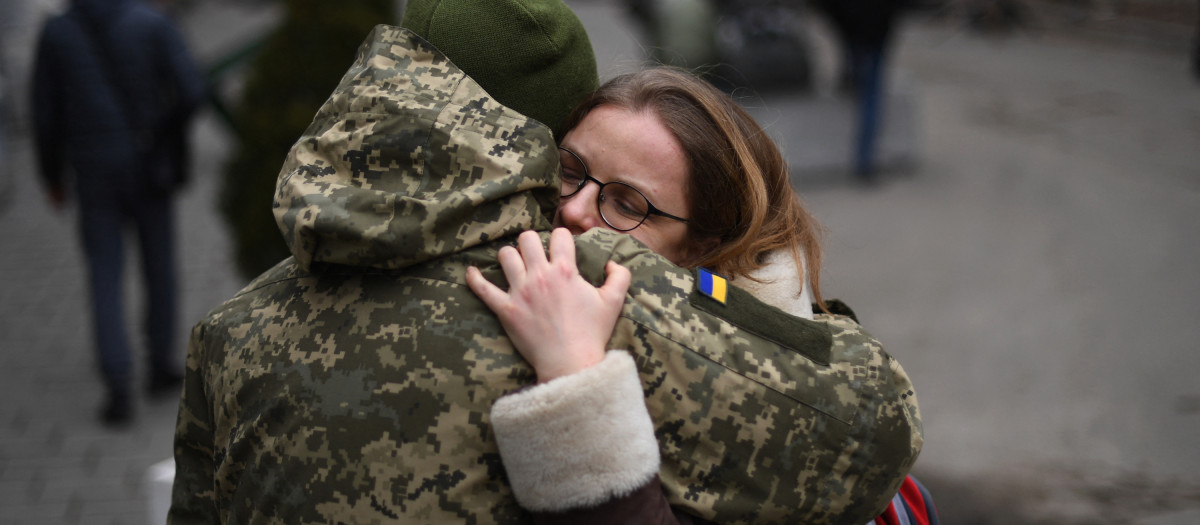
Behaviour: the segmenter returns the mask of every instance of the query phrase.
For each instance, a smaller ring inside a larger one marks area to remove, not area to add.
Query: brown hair
[[[687,243],[691,246],[716,246],[696,252],[688,266],[701,266],[731,277],[750,278],[749,273],[764,266],[767,253],[782,248],[790,249],[798,268],[806,268],[800,282],[809,282],[815,301],[825,309],[819,286],[822,226],[804,207],[790,184],[788,167],[776,145],[748,113],[729,96],[708,83],[683,70],[667,67],[657,67],[618,76],[605,83],[578,106],[568,119],[566,129],[573,129],[592,109],[606,104],[636,112],[653,111],[683,147],[690,174],[686,195],[690,209]]]

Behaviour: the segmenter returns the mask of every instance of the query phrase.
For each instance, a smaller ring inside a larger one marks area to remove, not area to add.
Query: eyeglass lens
[[[637,189],[625,183],[617,181],[602,183],[588,175],[582,162],[571,151],[560,148],[562,171],[560,196],[564,198],[569,197],[580,191],[589,180],[601,186],[597,198],[597,203],[602,219],[616,230],[626,231],[634,229],[642,223],[650,213],[651,205],[647,198]]]

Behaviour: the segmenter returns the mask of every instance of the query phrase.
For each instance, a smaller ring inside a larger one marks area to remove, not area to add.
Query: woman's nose
[[[572,234],[578,235],[593,228],[606,226],[599,214],[596,204],[597,194],[599,190],[599,186],[595,184],[587,184],[575,194],[561,199],[556,214],[556,226],[566,227]]]

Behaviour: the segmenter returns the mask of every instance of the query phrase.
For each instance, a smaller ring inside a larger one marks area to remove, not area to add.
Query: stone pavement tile
[[[60,505],[66,503],[72,496],[75,489],[80,487],[82,483],[90,479],[85,475],[83,466],[76,460],[67,462],[60,466],[43,466],[36,471],[33,476],[29,493],[30,502],[40,505]]]
[[[126,502],[114,502],[109,505],[86,505],[81,508],[79,517],[75,523],[79,525],[139,525],[145,522],[146,511],[142,510],[136,506],[131,506]]]
[[[73,498],[85,502],[96,501],[127,500],[131,495],[135,496],[140,486],[136,481],[136,476],[129,476],[125,468],[120,472],[114,472],[99,476],[86,476],[79,472],[57,472],[55,477],[47,482],[45,486],[42,501],[69,501]]]
[[[40,496],[44,483],[40,480],[39,468],[6,468],[0,476],[0,508],[20,502],[36,501]]]
[[[23,477],[14,476],[7,478],[0,479],[0,508],[6,507],[20,501],[30,501],[34,499],[30,497],[33,470],[25,469]]]
[[[64,523],[75,525],[114,525],[135,524],[139,525],[145,522],[146,513],[136,501],[124,498],[107,500],[90,500],[81,496],[75,496],[65,504]]]
[[[1146,517],[1137,520],[1134,525],[1174,525],[1190,523],[1195,524],[1200,522],[1200,509],[1193,509],[1189,510],[1167,512]]]
[[[0,446],[7,457],[6,468],[15,468],[30,464],[36,464],[39,460],[47,458],[55,458],[61,450],[65,434],[61,422],[37,414],[27,420],[21,420],[20,435],[15,430],[10,432],[8,428],[0,437]]]
[[[98,476],[112,476],[119,475],[127,479],[130,485],[141,487],[145,471],[151,464],[165,458],[171,457],[171,450],[169,444],[165,447],[160,445],[151,450],[147,447],[131,447],[127,450],[107,450],[99,460],[97,467]]]
[[[7,319],[5,323],[9,328],[6,340],[19,341],[27,345],[35,342],[37,347],[25,346],[20,348],[8,347],[14,351],[29,353],[44,349],[63,348],[64,338],[74,344],[66,348],[80,346],[74,338],[91,327],[83,307],[83,298],[66,290],[60,285],[49,284],[45,282],[55,277],[29,276],[21,280],[21,287],[25,290],[24,297],[19,298],[16,303],[7,305]],[[25,357],[38,358],[38,354],[31,354]]]
[[[34,394],[30,392],[30,388],[0,388],[0,394],[6,399],[6,403],[0,407],[0,430],[0,444],[4,444],[8,440],[23,437],[29,430],[31,426],[38,422],[37,410],[30,405],[30,400],[34,398]],[[0,456],[4,455],[4,448],[0,446]],[[8,381],[3,383],[11,385],[17,381]],[[6,370],[12,370],[7,367],[2,367]],[[5,364],[0,360],[0,366]]]
[[[98,522],[141,523],[145,515],[143,499],[144,489],[140,474],[134,462],[122,459],[118,468],[103,469],[99,476],[89,472],[90,468],[78,463],[62,468],[44,468],[39,471],[40,480],[36,480],[41,486],[36,498],[31,498],[31,503],[41,508],[58,507],[64,509],[64,523],[94,523]]]
[[[30,505],[22,505],[16,506],[0,505],[0,525],[59,524],[65,525],[67,516],[66,509],[62,507],[41,507]]]
[[[102,391],[98,384],[92,383],[91,374],[77,372],[71,376],[61,372],[49,372],[44,369],[25,370],[30,379],[28,393],[17,398],[25,401],[26,416],[20,416],[18,423],[28,425],[24,432],[26,436],[43,440],[38,451],[46,453],[57,453],[67,435],[77,433],[79,426],[97,424],[98,409],[103,400]]]

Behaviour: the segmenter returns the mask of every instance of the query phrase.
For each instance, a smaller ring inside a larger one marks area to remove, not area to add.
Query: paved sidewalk
[[[177,400],[139,401],[136,426],[126,430],[107,430],[96,419],[105,393],[97,374],[86,305],[85,271],[76,236],[77,209],[53,213],[35,179],[28,139],[9,141],[14,175],[0,216],[0,324],[0,470],[0,524],[141,524],[148,514],[146,470],[155,462],[171,457]],[[224,227],[214,210],[215,173],[225,145],[217,143],[212,118],[204,118],[198,131],[196,180],[183,195],[177,211],[181,306],[178,352],[182,363],[186,333],[202,314],[238,290],[240,281],[233,273]],[[144,348],[140,327],[142,296],[134,246],[127,246],[125,281],[127,320],[136,349]],[[138,373],[144,373],[144,359],[135,361]]]
[[[10,125],[0,173],[0,325],[0,471],[0,525],[53,524],[150,524],[150,492],[155,486],[148,478],[150,466],[170,457],[178,399],[138,399],[136,424],[131,428],[113,431],[102,426],[97,418],[104,396],[93,349],[83,259],[76,232],[77,210],[74,206],[60,213],[51,209],[37,180],[28,129]],[[201,112],[193,136],[194,181],[180,194],[176,211],[180,306],[177,352],[182,367],[187,334],[198,318],[240,289],[243,280],[234,273],[226,227],[215,210],[218,172],[230,146],[224,130],[210,111]],[[219,5],[198,12],[183,24],[195,54],[203,60],[227,51],[239,40],[268,23],[272,12],[260,8],[246,11]],[[124,283],[127,327],[135,350],[135,372],[140,380],[144,373],[143,297],[135,239],[127,237]],[[32,49],[28,42],[7,42],[9,55]],[[13,11],[35,17],[31,3]],[[37,31],[25,26],[25,38],[33,38]]]

